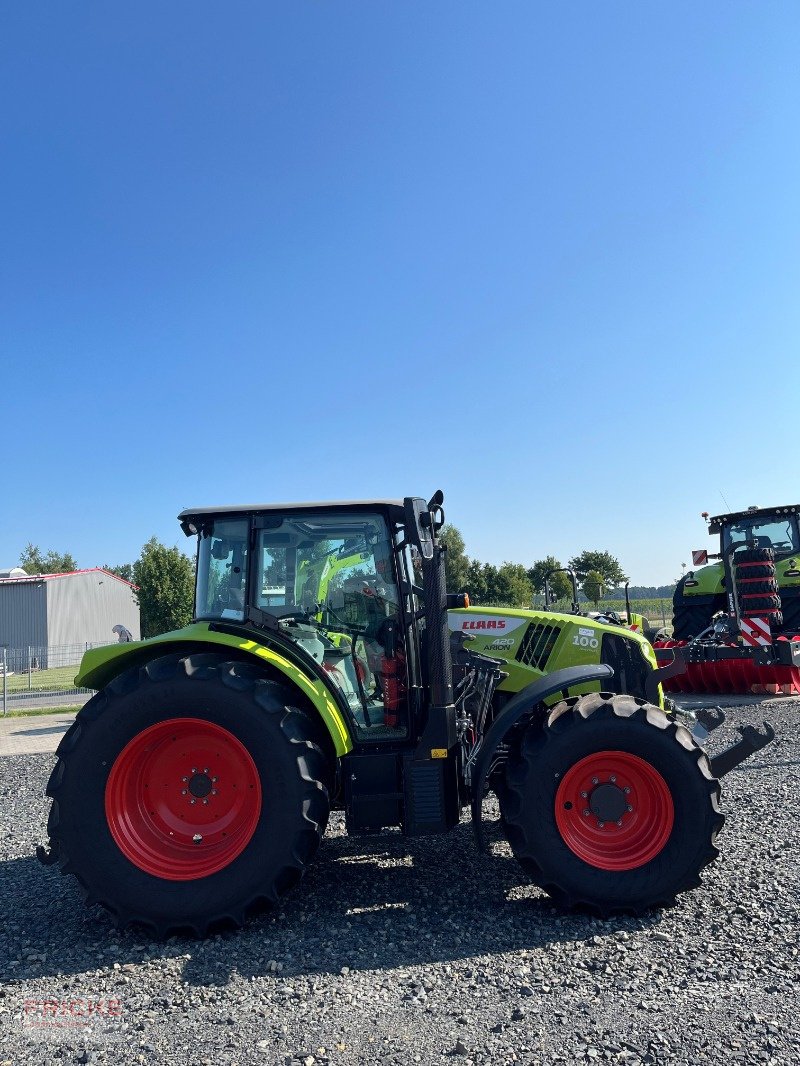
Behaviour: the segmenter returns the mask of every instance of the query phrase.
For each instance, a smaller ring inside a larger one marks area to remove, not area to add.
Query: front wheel
[[[322,727],[298,704],[289,690],[263,675],[256,666],[207,654],[168,656],[127,671],[86,704],[58,748],[58,760],[46,789],[53,800],[48,829],[62,872],[75,874],[89,902],[103,903],[120,927],[137,920],[159,935],[185,930],[200,936],[219,924],[239,925],[258,904],[274,902],[298,881],[316,850],[328,820],[330,764],[323,751]]]
[[[656,707],[628,695],[592,694],[564,701],[554,708],[544,726],[531,725],[507,763],[504,786],[499,789],[503,819],[513,852],[531,879],[565,907],[582,905],[604,916],[672,904],[677,894],[700,884],[699,872],[718,855],[714,842],[724,820],[719,810],[720,786],[712,776],[708,760],[688,731]]]

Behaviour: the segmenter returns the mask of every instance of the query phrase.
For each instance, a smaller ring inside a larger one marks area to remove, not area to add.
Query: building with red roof
[[[0,571],[0,585],[0,645],[13,649],[45,649],[49,646],[74,646],[77,654],[81,647],[112,642],[118,639],[112,627],[123,625],[135,639],[140,639],[140,620],[134,585],[101,567],[58,574],[32,575],[20,574],[18,567],[8,571]]]

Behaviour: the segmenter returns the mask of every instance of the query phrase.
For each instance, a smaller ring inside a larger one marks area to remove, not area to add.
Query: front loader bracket
[[[710,760],[712,775],[719,780],[757,751],[762,749],[774,740],[775,736],[774,730],[768,723],[764,722],[764,733],[751,726],[737,727],[741,739],[736,743]]]
[[[715,708],[704,708],[698,709],[695,713],[695,717],[708,733],[712,732],[724,723],[726,719],[724,712],[719,706]]]

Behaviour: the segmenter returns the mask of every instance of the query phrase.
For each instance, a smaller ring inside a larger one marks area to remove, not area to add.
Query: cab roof
[[[393,521],[402,522],[404,518],[404,500],[393,500],[382,499],[374,500],[334,501],[262,504],[246,504],[201,508],[186,508],[177,516],[182,525],[194,519],[204,520],[216,516],[245,516],[268,513],[278,513],[293,514],[307,512],[365,512],[377,510],[388,511]]]
[[[720,532],[723,527],[742,519],[765,516],[787,516],[800,513],[800,505],[781,505],[783,506],[760,508],[752,508],[741,511],[728,513],[708,518],[709,532],[714,533]]]

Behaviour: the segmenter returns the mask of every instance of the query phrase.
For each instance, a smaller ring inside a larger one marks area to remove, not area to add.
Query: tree
[[[522,564],[505,562],[497,569],[495,595],[497,604],[515,607],[530,607],[533,595],[533,589],[525,568]]]
[[[483,565],[476,559],[470,559],[467,568],[467,577],[466,584],[463,591],[466,591],[469,596],[471,604],[476,605],[485,604],[487,601],[488,590],[486,578]]]
[[[447,548],[445,559],[446,589],[451,592],[464,592],[467,587],[469,562],[465,549],[465,543],[459,530],[451,524],[445,524],[439,532],[439,539]]]
[[[132,566],[132,581],[139,588],[135,594],[140,610],[142,636],[146,638],[186,626],[192,619],[194,577],[192,561],[176,547],[168,548],[153,537],[143,546],[140,558]]]
[[[38,546],[28,543],[26,548],[20,557],[20,566],[30,575],[73,572],[78,569],[76,561],[70,553],[59,553],[52,550],[43,555]]]
[[[552,555],[537,561],[527,570],[527,575],[536,594],[543,594],[545,589],[545,579],[550,571],[559,569],[562,564]],[[573,590],[571,581],[568,575],[562,572],[549,575],[548,584],[555,600],[571,599]]]
[[[593,602],[596,609],[605,591],[605,586],[602,574],[597,571],[590,571],[585,577],[582,584],[582,590],[588,599]]]
[[[484,605],[496,605],[500,603],[500,593],[498,577],[498,568],[492,564],[485,563],[481,565],[481,573],[483,584],[485,591]]]
[[[585,580],[591,571],[600,575],[607,589],[612,589],[625,582],[629,579],[622,569],[618,559],[606,551],[586,550],[571,559],[568,564],[570,568],[574,570],[581,585]]]
[[[104,565],[103,564],[102,569],[118,576],[129,582],[133,583],[133,564],[129,563],[116,566]]]

